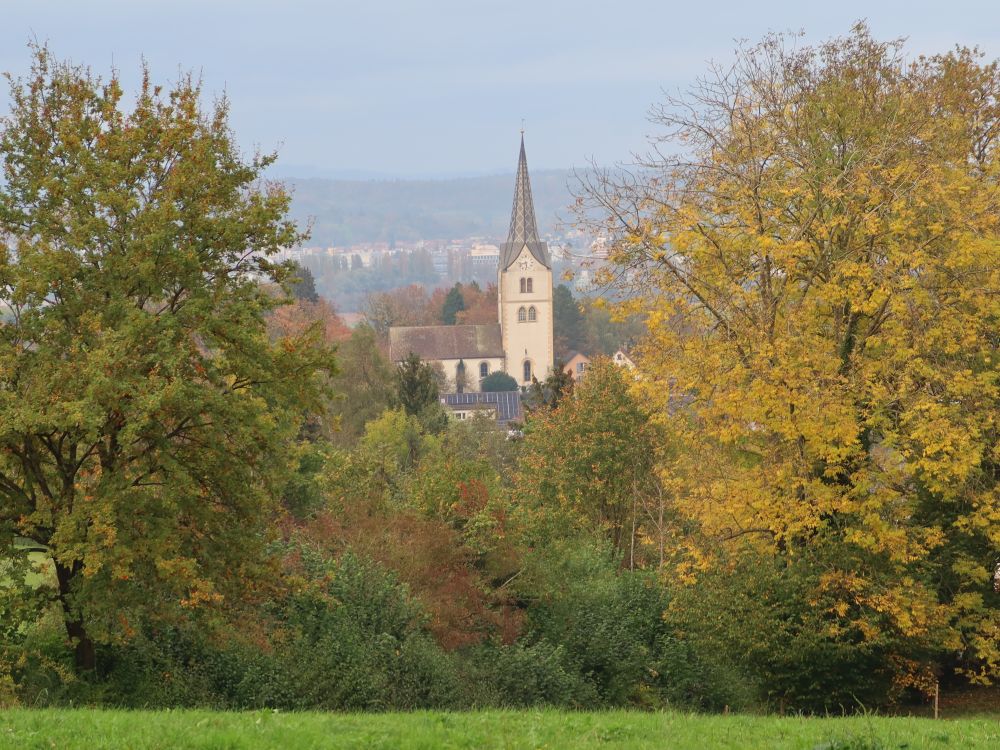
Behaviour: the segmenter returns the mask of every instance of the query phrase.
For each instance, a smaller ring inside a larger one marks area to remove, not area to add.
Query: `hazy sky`
[[[683,88],[705,69],[707,60],[729,60],[736,38],[757,39],[769,30],[804,30],[810,41],[845,33],[854,21],[865,17],[879,38],[908,36],[910,52],[939,52],[957,44],[978,45],[991,57],[1000,57],[1000,2],[993,0],[770,2],[643,0],[355,0],[260,2],[253,0],[0,0],[0,69],[20,73],[28,68],[27,40],[47,41],[55,54],[105,71],[116,65],[129,85],[144,55],[158,80],[173,80],[181,68],[201,71],[208,93],[227,92],[232,100],[232,123],[241,143],[279,149],[284,174],[315,174],[356,171],[391,176],[432,176],[514,170],[521,118],[526,120],[529,159],[533,168],[583,166],[591,157],[604,164],[628,159],[630,151],[641,150],[651,129],[645,115],[664,90]],[[0,111],[6,109],[6,93],[0,93]]]

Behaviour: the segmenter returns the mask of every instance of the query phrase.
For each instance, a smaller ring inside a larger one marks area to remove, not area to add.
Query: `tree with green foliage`
[[[518,383],[513,377],[502,371],[496,371],[481,380],[480,385],[480,391],[485,392],[506,392],[518,390]]]
[[[375,418],[390,406],[396,394],[393,367],[379,351],[376,332],[369,325],[362,323],[353,329],[350,338],[338,346],[338,372],[332,384],[338,395],[331,406],[330,413],[335,420],[336,428],[330,439],[333,443],[343,446],[353,445],[364,432],[366,423]]]
[[[566,372],[564,364],[557,360],[555,365],[544,381],[539,381],[533,376],[532,383],[528,388],[525,397],[525,405],[528,410],[532,411],[544,408],[557,408],[562,399],[572,393],[575,381],[570,373]]]
[[[291,275],[289,279],[290,290],[293,296],[298,300],[314,303],[318,302],[320,298],[316,290],[314,277],[312,273],[308,268],[301,264],[293,261],[291,264]]]
[[[569,287],[564,284],[559,284],[553,291],[553,315],[554,335],[556,347],[556,356],[561,359],[568,359],[571,352],[584,350],[586,344],[584,322],[584,317]]]
[[[396,403],[409,415],[418,417],[426,429],[431,432],[440,432],[447,424],[447,417],[439,401],[439,376],[432,365],[421,360],[419,356],[411,352],[397,367],[396,378]]]
[[[627,315],[615,315],[602,298],[586,300],[582,307],[583,321],[583,349],[588,356],[611,356],[616,350],[629,348],[645,334],[646,330],[643,313],[637,311]]]
[[[425,434],[418,416],[401,409],[387,409],[377,418],[367,423],[358,454],[371,467],[375,467],[374,473],[379,475],[380,480],[394,486],[400,483],[402,474],[415,466],[425,446]]]
[[[56,61],[41,46],[26,80],[10,77],[11,110],[0,126],[0,305],[12,312],[0,331],[0,540],[18,533],[48,547],[58,582],[56,596],[79,669],[95,667],[95,644],[122,640],[139,622],[158,615],[173,616],[242,595],[261,569],[264,527],[287,470],[285,445],[296,436],[303,412],[321,409],[323,373],[333,371],[333,360],[312,329],[272,345],[264,318],[279,302],[258,280],[285,281],[288,269],[267,259],[303,238],[286,216],[290,196],[277,184],[257,187],[274,156],[242,157],[236,149],[224,100],[203,111],[199,83],[185,76],[166,93],[144,73],[138,94],[127,112],[118,76],[103,81],[88,69]]]
[[[641,530],[639,514],[644,509],[643,498],[656,496],[658,488],[654,462],[661,442],[648,414],[631,394],[626,373],[606,359],[593,361],[585,379],[554,407],[535,410],[528,422],[521,463],[516,482],[516,495],[526,507],[557,528],[564,523],[568,529],[587,529],[607,535],[617,555],[627,555],[630,562],[635,562],[637,535]]]
[[[456,283],[448,292],[445,298],[441,314],[442,322],[446,325],[455,325],[457,321],[457,314],[465,309],[465,304],[460,283]]]
[[[396,391],[397,401],[407,414],[415,416],[419,414],[430,404],[437,403],[439,396],[437,380],[429,363],[422,361],[419,356],[412,352],[397,366],[396,381]]]

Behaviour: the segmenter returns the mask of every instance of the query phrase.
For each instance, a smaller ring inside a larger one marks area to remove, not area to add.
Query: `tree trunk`
[[[59,598],[63,609],[65,624],[68,636],[74,642],[75,652],[75,666],[78,671],[88,671],[96,668],[96,656],[95,645],[85,629],[82,616],[79,612],[74,612],[70,604],[70,594],[72,582],[79,570],[79,563],[74,563],[71,568],[57,562],[55,566],[59,587]]]
[[[663,525],[664,519],[664,503],[662,486],[657,488],[658,495],[658,543],[659,551],[659,569],[663,569],[664,557],[664,529]]]
[[[630,546],[630,563],[629,567],[630,571],[634,570],[635,535],[636,519],[636,494],[634,489],[633,491],[633,499],[632,510]]]
[[[96,668],[96,656],[95,645],[92,639],[88,636],[81,620],[67,621],[66,626],[69,637],[75,641],[74,663],[77,671],[89,671]]]

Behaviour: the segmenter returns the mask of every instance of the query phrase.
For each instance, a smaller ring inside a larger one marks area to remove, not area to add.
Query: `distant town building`
[[[443,278],[448,276],[451,267],[450,258],[450,253],[446,250],[435,252],[431,255],[434,270],[439,277]]]
[[[577,382],[582,381],[593,360],[586,355],[578,352],[572,352],[563,367],[563,371],[570,375]],[[615,365],[631,370],[635,369],[636,365],[633,359],[623,350],[617,350],[610,358]]]
[[[475,244],[471,249],[469,255],[471,263],[474,269],[496,269],[499,263],[499,257],[500,251],[498,245],[486,244]]]
[[[590,270],[587,268],[582,268],[575,274],[573,286],[575,292],[584,294],[593,290],[593,285]]]
[[[605,237],[598,237],[591,242],[589,252],[591,258],[606,259],[609,254],[609,240]]]

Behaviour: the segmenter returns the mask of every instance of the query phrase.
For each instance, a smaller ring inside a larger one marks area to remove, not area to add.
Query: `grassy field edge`
[[[923,718],[859,716],[839,718],[771,717],[742,715],[712,716],[675,712],[647,713],[624,711],[592,712],[541,711],[429,712],[372,714],[288,713],[265,711],[231,713],[198,710],[138,711],[81,709],[17,709],[0,712],[0,748],[127,748],[134,749],[185,748],[537,748],[695,748],[700,749],[757,747],[780,748],[947,748],[1000,747],[1000,723],[995,716],[937,721]]]

